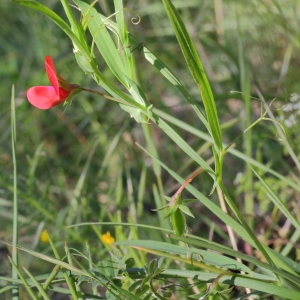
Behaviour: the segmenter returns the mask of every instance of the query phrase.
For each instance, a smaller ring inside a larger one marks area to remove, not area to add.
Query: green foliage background
[[[43,64],[45,54],[53,57],[57,71],[70,82],[77,83],[86,88],[99,89],[89,76],[79,70],[74,57],[71,43],[60,29],[43,15],[8,1],[0,1],[1,32],[0,37],[0,161],[0,216],[4,221],[1,226],[0,239],[7,241],[11,240],[12,198],[12,154],[10,132],[10,108],[11,86],[15,85],[16,97],[18,185],[20,234],[19,243],[24,246],[48,254],[49,247],[39,242],[39,236],[42,229],[47,228],[59,246],[66,241],[71,245],[79,247],[87,240],[98,257],[106,251],[100,240],[100,234],[109,231],[119,240],[132,238],[164,240],[164,235],[159,232],[140,229],[138,234],[130,228],[119,230],[108,226],[101,228],[80,227],[73,229],[65,229],[66,225],[84,222],[117,221],[142,223],[160,226],[159,217],[151,209],[157,208],[154,198],[152,186],[155,179],[150,158],[134,143],[145,144],[142,126],[138,124],[114,103],[89,94],[81,93],[66,110],[62,106],[46,111],[40,111],[30,106],[25,97],[26,88],[36,85],[48,85]],[[277,98],[272,110],[285,127],[287,140],[299,159],[299,112],[300,84],[299,77],[300,55],[300,38],[299,27],[300,5],[298,0],[258,1],[208,1],[189,0],[174,2],[196,46],[212,86],[225,137],[224,142],[229,142],[260,116],[260,100],[251,98],[249,115],[242,95],[230,91],[243,91],[249,77],[251,95],[256,98],[258,89],[268,101]],[[124,1],[124,6],[134,10],[141,16],[142,20],[137,26],[129,22],[133,16],[129,10],[125,12],[128,22],[128,30],[168,66],[200,103],[198,92],[188,71],[171,27],[160,1]],[[257,181],[249,188],[247,184],[249,178],[242,161],[227,155],[225,163],[226,168],[225,183],[240,210],[245,214],[244,205],[245,194],[251,190],[255,204],[253,213],[249,217],[256,233],[264,236],[265,242],[280,250],[292,233],[282,217],[269,201]],[[198,129],[205,129],[184,99],[145,62],[141,54],[136,50],[135,55],[137,75],[150,103]],[[252,143],[250,154],[259,161],[293,180],[299,176],[299,171],[280,142],[273,122],[260,122],[252,131],[251,137]],[[198,167],[153,124],[151,133],[161,160],[184,178]],[[198,217],[194,220],[188,218],[188,225],[194,234],[207,238],[214,229],[215,240],[227,245],[223,225],[198,203],[190,205]],[[267,175],[267,181],[299,220],[299,195],[277,179]],[[208,160],[213,156],[205,142],[180,129],[176,129],[192,148],[198,151]],[[206,175],[201,175],[201,179],[193,181],[193,185],[207,196],[211,190],[212,180]],[[179,186],[167,173],[163,173],[161,179],[167,195],[172,195]],[[107,16],[114,12],[112,1],[101,1],[97,7]],[[64,17],[59,0],[40,1]],[[27,257],[24,262],[37,270],[45,268]],[[115,80],[103,62],[99,67],[109,79]],[[245,140],[234,145],[238,149],[246,153]],[[296,246],[290,254],[292,259],[299,259]],[[245,72],[241,68],[241,57],[245,59]],[[283,107],[288,103],[294,103],[287,110]],[[247,251],[241,241],[240,249]],[[142,254],[140,260],[146,261]],[[288,120],[294,120],[291,126]],[[219,201],[213,196],[213,201]]]

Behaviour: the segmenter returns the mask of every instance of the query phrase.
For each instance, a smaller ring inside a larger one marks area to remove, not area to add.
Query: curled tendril
[[[127,10],[133,13],[137,16],[137,18],[135,17],[131,18],[131,22],[133,25],[137,25],[141,22],[141,18],[139,14],[135,11],[132,9],[128,8],[124,8],[122,9],[117,11],[109,16],[105,19],[102,21],[104,22],[120,12],[123,11]],[[136,20],[138,21],[135,21]]]
[[[128,10],[133,13],[138,17],[136,18],[137,17],[133,17],[131,18],[131,22],[133,25],[137,25],[141,22],[141,18],[140,16],[135,10],[128,8],[124,8],[124,10]]]
[[[108,18],[103,19],[103,22],[107,28],[111,30],[114,34],[116,34],[118,41],[118,51],[120,51],[120,47],[119,47],[121,39],[118,32],[108,23],[105,23],[105,21],[106,21],[115,15],[122,11],[128,10],[136,14],[137,18],[131,18],[131,23],[135,25],[139,24],[141,22],[141,18],[139,14],[135,11],[129,8],[124,8],[120,10],[119,10],[107,17]],[[129,48],[132,46],[130,45],[123,45],[123,48]],[[135,21],[136,20],[138,21]]]
[[[131,18],[131,23],[135,25],[139,24],[141,22],[141,18],[139,14],[135,11],[132,9],[128,8],[124,8],[120,10],[119,10],[102,20],[103,23],[105,27],[112,31],[117,37],[118,41],[118,51],[120,51],[120,49],[121,39],[119,34],[116,29],[112,27],[112,25],[106,22],[108,20],[117,14],[122,11],[129,10],[129,11],[134,13],[137,17],[138,18],[135,17]],[[86,14],[83,18],[82,22],[83,24],[84,30],[86,30],[89,20],[87,23],[85,20],[86,17],[92,8],[97,2],[99,0],[95,0],[90,6]],[[121,47],[125,48],[129,48],[132,46],[130,45],[124,45]],[[80,11],[81,11],[79,7],[73,6]],[[103,28],[99,28],[98,30],[102,29]]]

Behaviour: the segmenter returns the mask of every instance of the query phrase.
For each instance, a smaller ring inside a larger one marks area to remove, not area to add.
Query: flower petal
[[[72,90],[69,91],[64,89],[60,87],[59,87],[59,98],[60,100],[64,100],[74,91]]]
[[[27,95],[28,101],[34,106],[40,109],[41,109],[45,110],[58,105],[63,102],[66,98],[60,98],[58,94],[56,92],[53,86],[36,86],[29,89],[28,88]]]
[[[58,95],[59,93],[59,84],[55,68],[51,57],[50,56],[46,56],[45,59],[45,67],[47,74],[48,78],[55,90]]]

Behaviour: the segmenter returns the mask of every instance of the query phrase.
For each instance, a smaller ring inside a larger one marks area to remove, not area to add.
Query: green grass
[[[106,299],[156,299],[168,299],[171,292],[176,299],[241,299],[248,292],[258,295],[259,299],[298,299],[300,294],[299,241],[299,137],[298,133],[300,88],[299,77],[300,49],[298,28],[299,18],[297,1],[172,1],[177,10],[167,1],[103,1],[91,6],[79,0],[73,1],[80,6],[84,17],[64,0],[38,1],[34,10],[16,3],[32,5],[28,1],[4,1],[0,2],[0,16],[3,21],[0,37],[0,127],[0,148],[1,162],[0,185],[1,249],[0,299],[10,298],[15,290],[14,299],[52,299],[68,293],[73,299],[98,298],[98,292]],[[131,105],[125,106],[87,92],[80,92],[68,107],[60,106],[44,111],[31,107],[26,98],[26,88],[38,85],[49,85],[43,63],[45,55],[53,57],[57,72],[69,82],[112,96]],[[180,197],[172,197],[189,176],[200,168],[204,170],[183,191]],[[180,209],[189,213],[185,204],[196,218],[177,213],[172,224],[165,214]],[[102,235],[109,231],[116,241],[113,247],[102,242]],[[11,242],[18,245],[18,259],[10,247]],[[45,228],[51,243],[40,240]],[[136,26],[130,20],[137,15],[142,18]],[[183,236],[173,234],[174,227],[184,232]],[[265,112],[264,119],[252,126]],[[11,262],[5,257],[8,252],[12,257]],[[133,51],[141,42],[146,45]],[[81,26],[88,26],[84,33]]]

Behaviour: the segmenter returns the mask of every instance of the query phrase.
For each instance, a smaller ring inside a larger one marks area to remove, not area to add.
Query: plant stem
[[[15,147],[16,145],[16,128],[15,107],[14,90],[14,86],[12,87],[11,106],[11,127],[12,147],[13,169],[13,230],[12,253],[12,260],[16,267],[12,267],[12,279],[18,279],[18,275],[17,271],[18,265],[17,246],[18,242],[18,212],[17,189],[17,174],[16,151]],[[12,290],[12,299],[15,300],[19,299],[19,291],[17,287]]]

